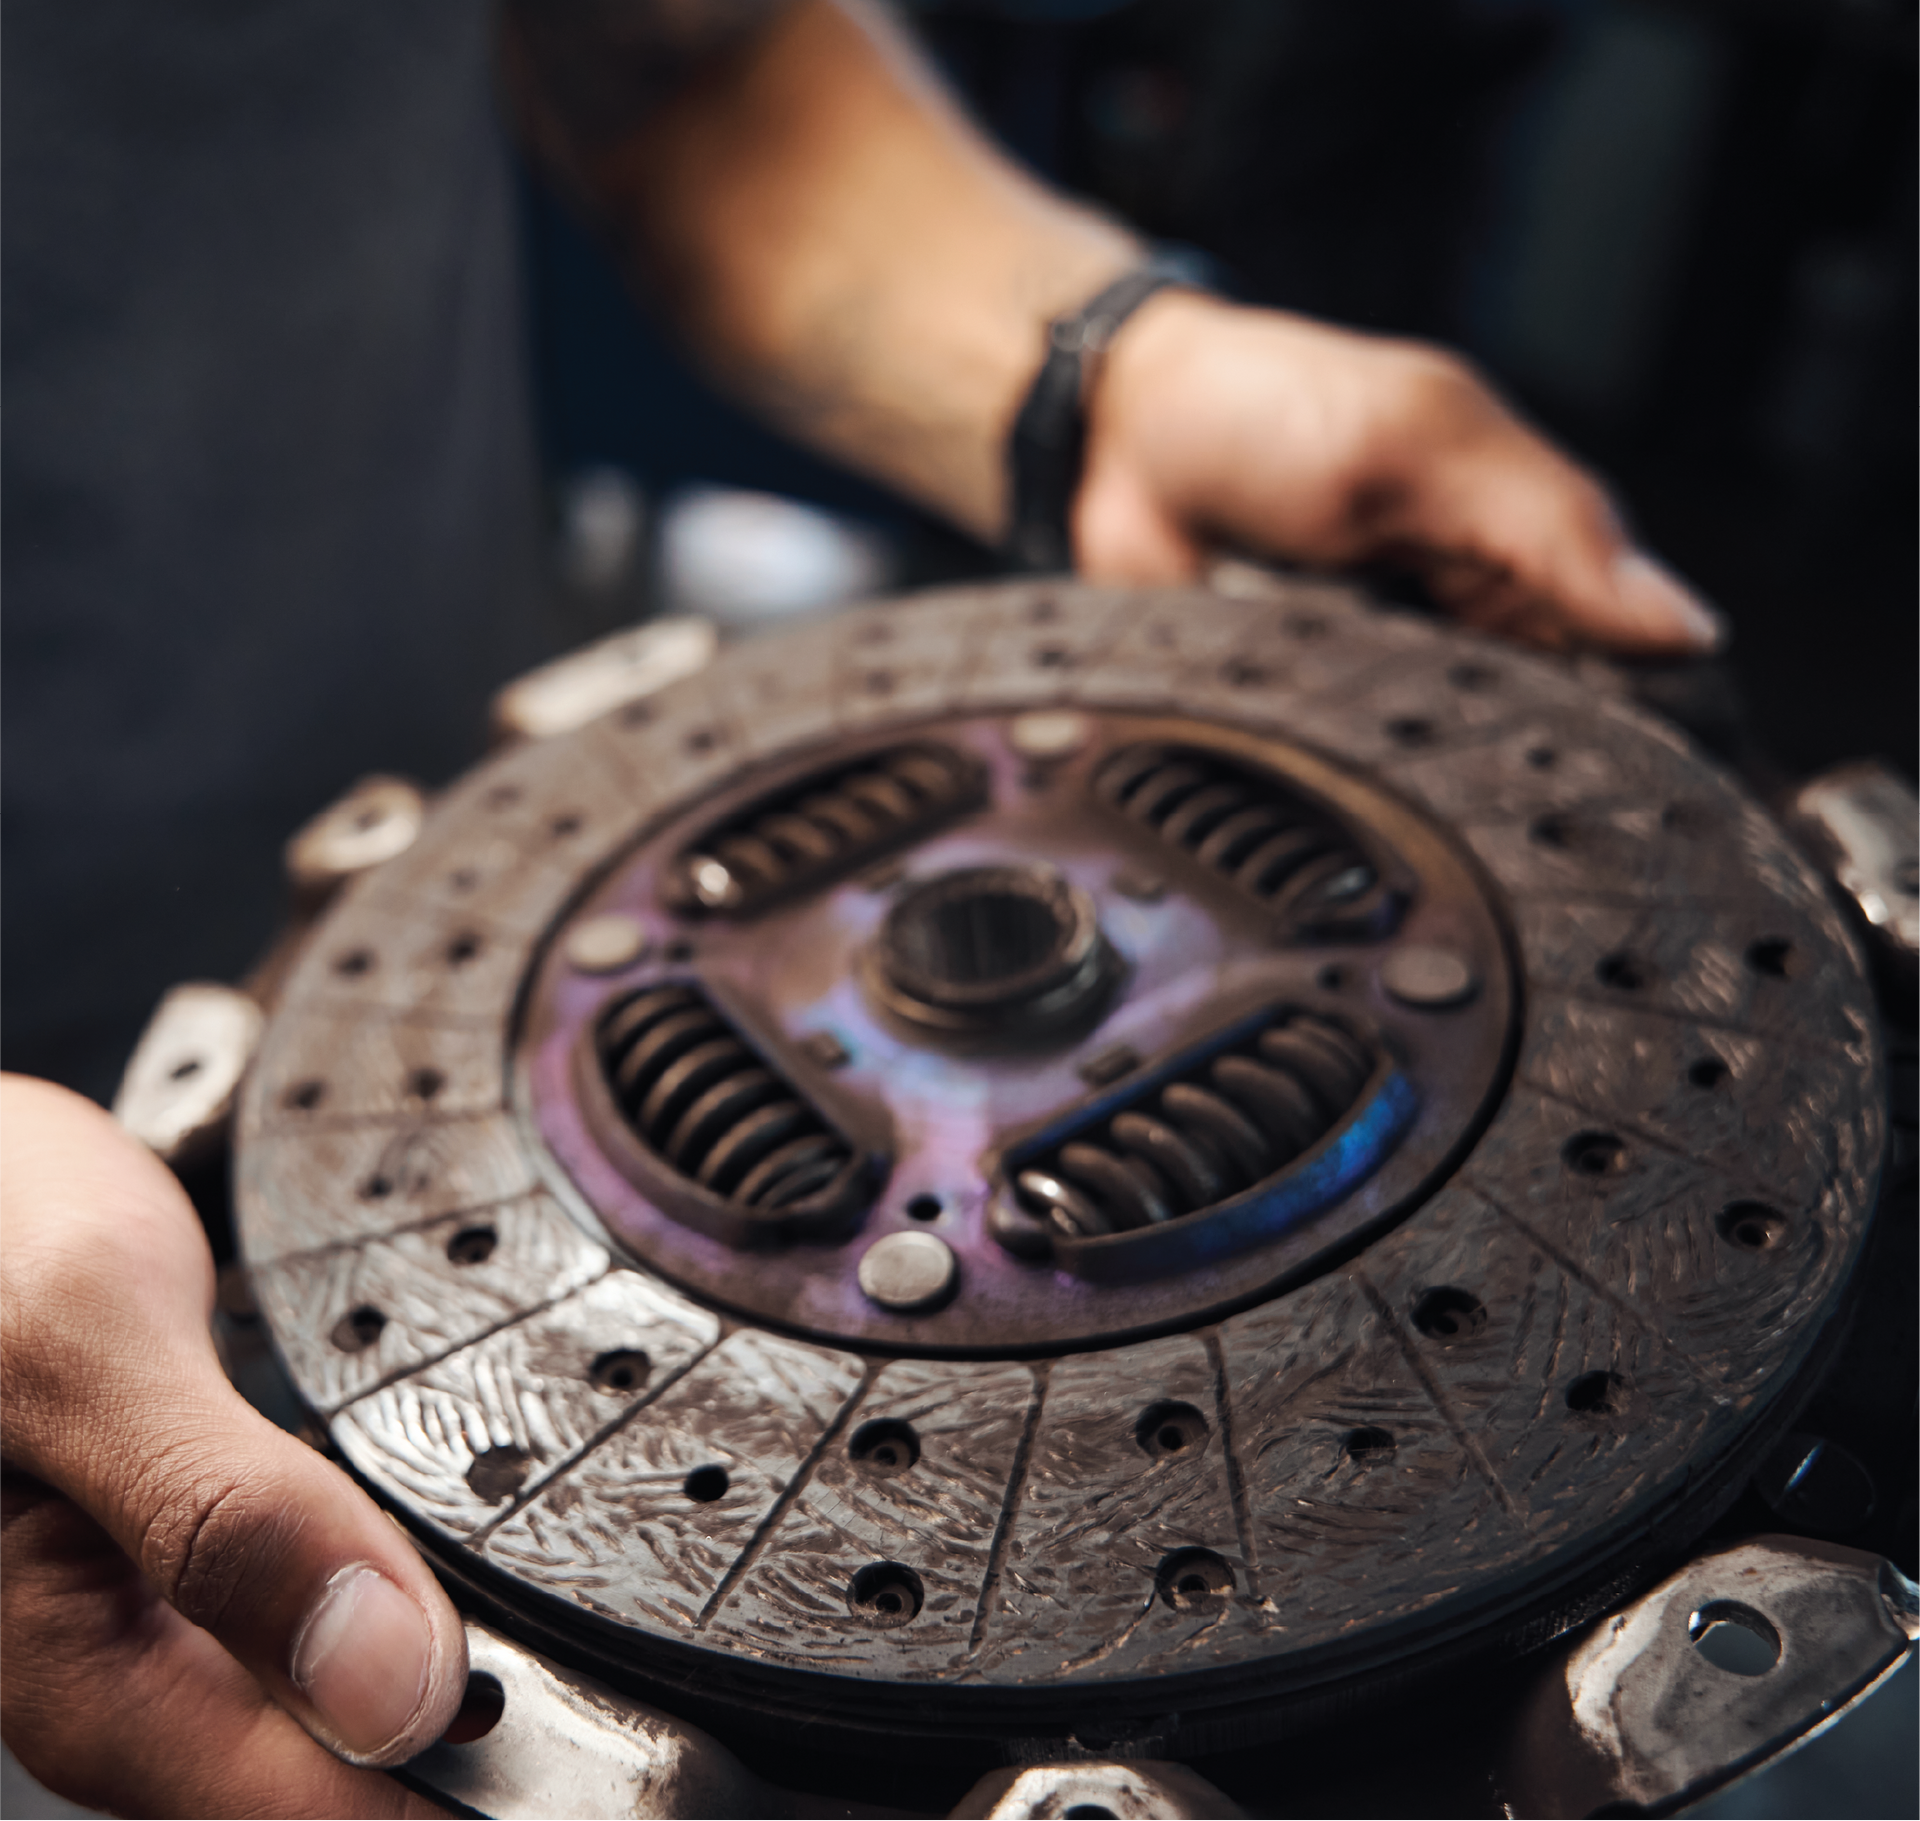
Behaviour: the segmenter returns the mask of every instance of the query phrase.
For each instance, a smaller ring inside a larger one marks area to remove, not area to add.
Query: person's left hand
[[[0,1463],[0,1732],[32,1775],[84,1804],[122,1813],[431,1816],[444,1812],[371,1767],[401,1762],[440,1736],[457,1708],[467,1679],[461,1620],[404,1533],[339,1469],[249,1407],[221,1373],[208,1327],[215,1271],[195,1213],[169,1170],[96,1106],[48,1082],[0,1076],[0,1402],[5,1454]]]
[[[1079,570],[1091,578],[1166,583],[1199,574],[1209,550],[1223,545],[1329,568],[1379,562],[1413,572],[1464,622],[1550,648],[1592,647],[1654,656],[1709,652],[1725,637],[1720,619],[1630,540],[1612,503],[1595,479],[1520,422],[1462,361],[1434,347],[1362,335],[1280,312],[1239,308],[1199,294],[1169,291],[1149,300],[1120,331],[1096,378],[1089,403],[1087,459],[1072,525]]]

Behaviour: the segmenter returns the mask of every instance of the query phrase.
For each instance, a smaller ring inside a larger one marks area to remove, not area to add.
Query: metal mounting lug
[[[132,1054],[115,1095],[112,1112],[123,1126],[169,1164],[178,1166],[204,1153],[223,1137],[232,1114],[236,1090],[260,1040],[264,1024],[262,1009],[246,992],[215,983],[191,982],[172,987],[162,998]]]
[[[601,1817],[670,1818],[724,1815],[776,1815],[793,1812],[791,1802],[755,1778],[716,1739],[688,1725],[537,1655],[472,1619],[466,1625],[470,1670],[467,1702],[449,1735],[484,1726],[464,1743],[439,1742],[406,1764],[406,1780],[475,1812],[507,1821],[519,1817]]]
[[[1855,910],[1873,946],[1900,983],[1911,993],[1920,965],[1920,805],[1912,786],[1882,762],[1866,761],[1838,766],[1801,785],[1788,804],[1787,819]]]
[[[1869,1553],[1787,1536],[1768,1536],[1700,1557],[1637,1599],[1555,1649],[1517,1725],[1499,1784],[1511,1812],[1549,1816],[1669,1812],[1767,1764],[1830,1724],[1902,1664],[1920,1635],[1912,1584],[1892,1565]]]

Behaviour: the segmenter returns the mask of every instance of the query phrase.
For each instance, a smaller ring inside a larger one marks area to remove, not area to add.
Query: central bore
[[[1049,896],[1014,887],[991,877],[973,889],[935,891],[927,900],[906,907],[908,914],[895,918],[894,939],[901,960],[908,969],[947,988],[961,990],[1000,985],[1048,965],[1071,933],[1071,923]]]
[[[957,1034],[1030,1037],[1081,1017],[1112,981],[1112,958],[1088,895],[1050,866],[1033,864],[967,868],[920,882],[904,892],[889,912],[876,940],[869,977],[878,997],[893,1013],[916,1024]]]

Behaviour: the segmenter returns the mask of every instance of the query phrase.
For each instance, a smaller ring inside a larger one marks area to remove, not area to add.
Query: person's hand
[[[458,1707],[466,1681],[465,1633],[453,1608],[401,1531],[338,1469],[251,1409],[224,1379],[209,1334],[215,1273],[196,1216],[170,1172],[94,1105],[62,1089],[17,1076],[0,1078],[0,1385],[4,1399],[4,1524],[0,1563],[0,1731],[29,1772],[85,1805],[138,1814],[431,1815],[442,1813],[369,1766],[397,1763],[440,1736]]]
[[[1086,466],[1072,524],[1079,570],[1092,578],[1154,583],[1191,578],[1221,544],[1328,568],[1378,562],[1415,573],[1464,622],[1550,648],[1593,647],[1647,655],[1709,652],[1725,635],[1721,620],[1629,541],[1610,499],[1591,477],[1517,420],[1462,362],[1431,347],[1364,336],[1277,312],[1237,308],[1194,293],[1168,292],[1149,300],[1118,334],[1091,392]]]

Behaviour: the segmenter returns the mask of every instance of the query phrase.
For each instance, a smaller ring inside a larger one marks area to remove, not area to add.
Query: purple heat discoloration
[[[1133,883],[1144,871],[1166,873],[1167,855],[1115,811],[1090,807],[1090,779],[1127,728],[1067,764],[1036,769],[1009,748],[1005,717],[978,717],[919,730],[985,762],[990,778],[987,807],[901,856],[749,918],[678,915],[663,884],[690,835],[728,807],[711,803],[656,832],[574,909],[576,919],[618,910],[639,918],[652,937],[647,959],[615,977],[575,974],[555,941],[539,972],[523,1042],[523,1097],[549,1149],[615,1238],[651,1266],[711,1299],[810,1333],[930,1352],[997,1346],[1023,1350],[1163,1324],[1189,1307],[1243,1295],[1246,1276],[1209,1259],[1180,1274],[1181,1284],[1094,1285],[1067,1271],[1013,1257],[988,1232],[989,1156],[1009,1138],[1085,1098],[1088,1059],[1122,1045],[1149,1059],[1192,1040],[1205,1026],[1277,997],[1313,1001],[1326,963],[1374,945],[1311,947],[1275,942],[1271,922],[1227,893],[1174,877],[1166,891],[1141,895]],[[691,976],[756,1009],[763,1032],[801,1086],[883,1110],[892,1130],[892,1169],[872,1207],[848,1237],[743,1252],[672,1217],[630,1181],[596,1138],[574,1084],[575,1052],[607,1005],[640,985]],[[1048,865],[1090,896],[1123,975],[1108,1012],[1093,1031],[1026,1051],[954,1054],[891,1021],[862,988],[862,957],[903,886],[966,868],[1029,863]],[[878,1310],[858,1291],[855,1268],[866,1245],[898,1229],[936,1232],[958,1256],[962,1291],[947,1308],[910,1316]],[[1410,924],[1460,939],[1461,892],[1414,905]],[[829,1034],[846,1056],[831,1072],[806,1058],[805,1039]],[[1483,910],[1470,941],[1498,975],[1497,940]],[[1376,991],[1361,1014],[1392,1017],[1392,1004]],[[1463,1073],[1484,1077],[1484,1057]]]

